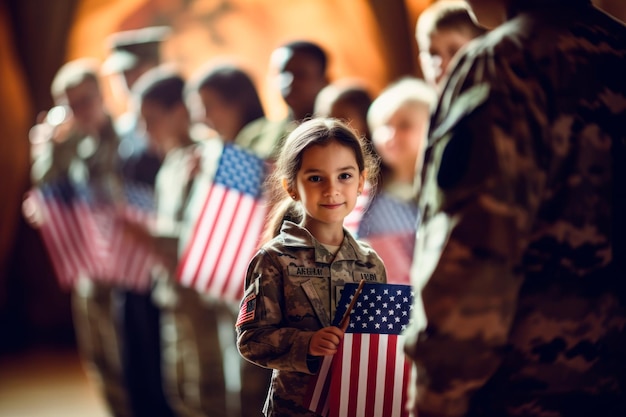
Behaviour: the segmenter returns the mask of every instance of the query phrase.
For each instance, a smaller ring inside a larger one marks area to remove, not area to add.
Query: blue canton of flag
[[[361,333],[398,334],[405,330],[409,322],[413,299],[413,290],[409,285],[389,284],[380,284],[366,283],[350,315],[350,322],[346,333]],[[352,299],[358,284],[348,283],[343,288],[333,325],[338,325]]]
[[[418,214],[417,205],[411,202],[404,202],[383,192],[375,196],[367,210],[364,214],[359,225],[357,235],[359,239],[374,235],[389,234],[410,231],[415,232],[417,228]]]
[[[232,145],[227,145],[224,148],[214,181],[216,184],[220,184],[230,189],[255,197],[259,197],[262,191],[262,187],[265,176],[265,164],[263,160],[252,154]]]
[[[154,197],[154,190],[151,186],[137,182],[129,182],[125,182],[123,187],[124,193],[124,198],[127,205],[133,208],[140,210],[144,213],[155,213],[156,209],[156,205]]]
[[[411,201],[402,201],[384,192],[375,196],[368,209],[364,214],[359,226],[357,235],[374,249],[383,261],[387,270],[387,283],[410,284],[410,271],[413,255],[417,225],[419,219],[417,205]]]

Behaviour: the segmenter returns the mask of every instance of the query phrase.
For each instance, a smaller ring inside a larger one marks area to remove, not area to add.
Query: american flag
[[[358,231],[359,225],[363,216],[367,209],[369,202],[370,204],[371,190],[371,185],[366,181],[363,191],[360,196],[357,197],[356,203],[354,208],[344,219],[344,228],[348,230],[353,236],[358,236]]]
[[[124,235],[122,217],[148,227],[154,216],[154,202],[152,188],[128,183],[123,185],[125,196],[121,202],[114,198],[111,190],[96,184],[79,184],[64,178],[35,188],[29,192],[41,209],[44,220],[40,232],[60,285],[66,289],[70,288],[80,274],[90,279],[134,290],[143,291],[147,289],[149,281],[149,270],[154,263],[154,258],[147,249],[142,247]]]
[[[387,272],[388,283],[409,284],[410,280],[409,274],[413,256],[416,230],[419,219],[417,207],[413,202],[402,201],[382,191],[382,193],[376,195],[361,219],[356,234],[358,238],[370,244],[384,262]]]
[[[43,222],[39,230],[53,267],[60,286],[64,289],[71,289],[79,275],[92,276],[99,268],[99,263],[93,252],[92,240],[87,230],[84,226],[89,220],[89,211],[85,209],[84,201],[79,195],[75,187],[68,179],[64,178],[32,189],[29,194],[42,213]]]
[[[149,230],[155,221],[155,210],[154,191],[151,186],[137,182],[126,181],[123,185],[124,198],[117,204],[114,228],[116,228],[114,235],[110,242],[109,253],[111,262],[107,263],[109,269],[106,275],[122,287],[140,292],[146,291],[150,283],[150,272],[156,261],[154,256],[149,249],[138,244],[123,233],[121,221],[123,219],[140,225]]]
[[[265,164],[262,159],[234,145],[226,145],[219,162],[217,171],[187,247],[182,257],[177,274],[179,282],[183,285],[223,300],[239,303],[243,295],[245,274],[249,261],[257,248],[264,225],[267,209],[262,195],[263,183],[265,179]]]
[[[367,417],[371,416],[400,417],[408,416],[406,405],[408,384],[410,380],[411,366],[403,351],[403,338],[401,334],[406,328],[409,322],[413,296],[410,285],[368,283],[364,287],[350,316],[350,323],[337,352],[334,356],[325,357],[317,377],[313,379],[304,403],[311,410],[325,416],[334,417]],[[339,322],[357,288],[357,284],[345,284],[337,309],[335,324]]]

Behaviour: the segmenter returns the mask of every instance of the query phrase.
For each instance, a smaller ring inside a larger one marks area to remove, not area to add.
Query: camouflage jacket
[[[413,285],[421,291],[423,303],[413,310],[425,312],[426,318],[415,316],[407,337],[406,352],[418,365],[417,406],[418,416],[626,416],[626,326],[624,259],[626,172],[626,28],[583,0],[550,0],[548,4],[531,0],[510,20],[467,47],[450,76],[433,119],[425,161],[419,203],[423,219],[418,231],[412,276]]]
[[[324,327],[330,326],[343,285],[347,282],[358,282],[363,278],[369,281],[387,282],[384,265],[376,253],[367,245],[357,241],[346,231],[342,245],[334,257],[327,249],[313,238],[307,230],[289,221],[285,221],[278,236],[263,247],[250,262],[246,279],[246,291],[237,323],[238,347],[243,357],[258,365],[274,369],[265,410],[266,416],[316,416],[301,406],[312,375],[317,372],[320,358],[308,355],[308,344],[314,332]]]

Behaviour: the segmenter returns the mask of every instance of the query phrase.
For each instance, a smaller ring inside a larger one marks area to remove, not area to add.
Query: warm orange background
[[[269,55],[275,46],[289,40],[305,38],[317,41],[329,51],[331,77],[360,77],[375,94],[389,82],[405,74],[420,75],[413,32],[417,17],[431,0],[53,0],[3,0],[0,5],[0,346],[12,337],[28,341],[57,337],[64,330],[71,332],[67,295],[59,292],[37,233],[24,224],[19,212],[22,196],[29,186],[29,152],[28,131],[35,121],[37,113],[52,106],[48,87],[56,71],[66,60],[86,56],[104,59],[106,55],[105,38],[113,32],[153,25],[170,25],[175,33],[162,49],[165,59],[178,64],[185,74],[190,74],[207,60],[225,57],[238,61],[248,70],[256,81],[268,114],[273,118],[282,117],[286,110],[269,81],[268,66]],[[622,0],[597,0],[596,4],[626,22],[626,3]],[[124,110],[124,102],[114,95],[109,83],[104,83],[110,105],[115,115]]]

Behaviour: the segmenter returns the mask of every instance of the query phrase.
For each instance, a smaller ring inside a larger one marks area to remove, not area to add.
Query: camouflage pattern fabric
[[[423,186],[419,199],[423,221],[418,231],[412,276],[413,285],[422,292],[423,305],[415,305],[414,312],[425,311],[426,317],[415,315],[405,348],[418,367],[416,387],[418,416],[626,416],[626,330],[624,252],[626,108],[626,28],[583,0],[553,0],[546,2],[516,2],[518,12],[510,20],[467,47],[450,76],[433,119],[422,177]]]
[[[307,355],[309,342],[314,332],[331,324],[344,283],[359,282],[363,278],[369,281],[386,282],[385,268],[378,255],[365,244],[358,242],[346,231],[344,241],[335,256],[311,236],[308,231],[289,221],[284,221],[280,234],[261,249],[251,261],[246,278],[246,290],[237,322],[238,346],[241,355],[251,362],[261,366],[274,369],[264,412],[266,416],[317,416],[301,406],[311,378],[318,370],[320,358]]]

